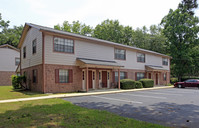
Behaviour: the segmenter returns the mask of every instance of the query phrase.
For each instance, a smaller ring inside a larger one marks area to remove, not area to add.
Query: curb
[[[58,98],[76,97],[83,96],[95,95],[108,94],[117,93],[128,92],[141,91],[148,90],[161,89],[172,88],[175,86],[163,86],[165,87],[161,87],[147,88],[137,89],[123,90],[109,91],[99,92],[95,92],[81,93],[65,94],[52,95],[46,96],[36,97],[26,98],[12,99],[4,100],[0,100],[0,103],[4,103],[17,102],[23,101],[38,100],[43,99]]]

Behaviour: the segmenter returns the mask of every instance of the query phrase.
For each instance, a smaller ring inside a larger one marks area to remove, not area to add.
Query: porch
[[[113,82],[113,78],[115,74],[113,74],[113,71],[118,71],[118,76],[120,76],[120,68],[123,67],[114,61],[101,60],[84,58],[78,58],[76,59],[77,64],[75,65],[78,65],[82,72],[82,90],[85,91],[93,90],[97,89],[110,88],[114,88],[116,84]],[[119,77],[117,84],[118,89],[120,89],[120,79]]]

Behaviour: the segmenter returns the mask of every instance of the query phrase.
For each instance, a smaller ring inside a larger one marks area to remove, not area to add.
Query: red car
[[[183,82],[176,82],[174,85],[174,87],[182,88],[189,87],[198,87],[199,89],[199,80],[197,79],[189,79]]]

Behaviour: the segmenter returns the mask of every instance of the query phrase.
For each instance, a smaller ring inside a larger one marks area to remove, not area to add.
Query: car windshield
[[[183,81],[186,82],[193,82],[193,80],[185,80],[187,81]]]

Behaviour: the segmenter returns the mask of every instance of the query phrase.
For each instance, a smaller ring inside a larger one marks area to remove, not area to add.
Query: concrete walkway
[[[15,102],[23,101],[38,100],[43,99],[58,98],[71,97],[86,96],[93,95],[108,94],[116,93],[127,92],[139,91],[146,90],[160,89],[169,88],[173,88],[173,86],[160,86],[151,88],[133,89],[125,90],[112,89],[108,90],[110,89],[103,90],[105,89],[100,90],[96,90],[90,91],[86,93],[79,93],[63,94],[54,94],[47,96],[34,97],[28,98],[24,98],[12,99],[4,100],[0,100],[0,103],[4,103]]]

